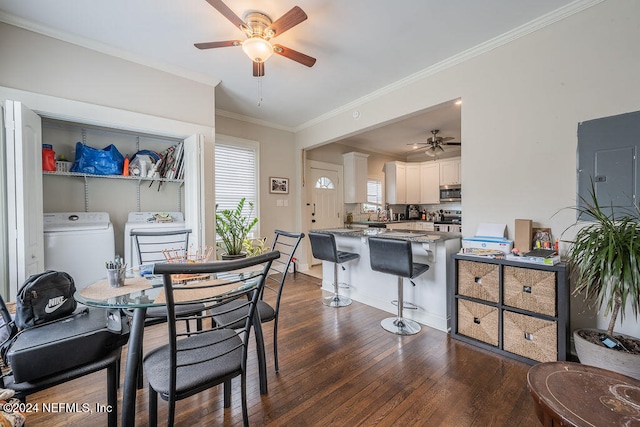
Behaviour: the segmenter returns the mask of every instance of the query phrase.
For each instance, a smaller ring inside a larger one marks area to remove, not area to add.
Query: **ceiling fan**
[[[222,0],[207,0],[207,2],[238,28],[244,32],[247,38],[243,41],[239,40],[233,40],[199,43],[193,45],[199,49],[206,49],[235,46],[240,46],[253,62],[253,76],[259,77],[264,76],[264,64],[271,55],[275,53],[309,67],[315,64],[317,59],[278,44],[273,44],[269,41],[307,19],[306,13],[298,6],[294,7],[274,22],[266,15],[260,12],[251,11],[244,14],[244,20],[239,18]]]
[[[443,145],[460,146],[462,142],[447,142],[455,139],[452,137],[444,137],[438,136],[439,130],[435,129],[430,131],[433,136],[429,137],[426,142],[421,142],[411,143],[407,145],[413,145],[417,150],[421,150],[425,148],[424,146],[427,146],[427,150],[425,152],[426,156],[435,157],[440,151],[445,152]]]

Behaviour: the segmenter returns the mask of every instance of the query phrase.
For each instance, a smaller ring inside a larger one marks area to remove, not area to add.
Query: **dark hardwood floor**
[[[249,416],[251,425],[292,426],[512,426],[537,426],[538,422],[525,380],[529,365],[488,352],[450,338],[447,334],[424,326],[418,335],[401,337],[388,333],[380,327],[380,320],[391,315],[380,310],[355,302],[350,306],[337,309],[321,305],[320,280],[298,272],[286,285],[280,316],[280,374],[274,372],[272,340],[273,324],[264,325],[269,376],[269,394],[260,396],[257,378],[249,378],[247,385]],[[231,408],[223,409],[222,388],[218,387],[177,403],[177,426],[224,425],[242,425],[239,381],[235,379]],[[101,372],[30,396],[28,402],[106,404],[106,376]],[[28,416],[28,426],[106,426],[106,414],[41,413]],[[138,392],[136,425],[147,426],[147,388]],[[164,324],[146,328],[144,349],[152,349],[166,331]],[[257,375],[256,352],[250,351],[249,373]],[[166,418],[166,402],[159,400],[159,421]]]

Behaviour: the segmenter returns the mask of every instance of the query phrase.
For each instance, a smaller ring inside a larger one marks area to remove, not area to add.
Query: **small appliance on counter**
[[[419,206],[415,205],[408,205],[407,208],[407,219],[411,220],[415,220],[420,219],[420,215]]]
[[[480,223],[475,236],[471,238],[462,238],[462,245],[464,253],[474,254],[474,252],[479,253],[488,253],[485,251],[491,251],[502,252],[506,254],[510,253],[513,248],[513,241],[506,238],[506,224],[502,224]]]

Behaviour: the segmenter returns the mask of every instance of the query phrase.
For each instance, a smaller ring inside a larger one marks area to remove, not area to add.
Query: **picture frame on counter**
[[[270,193],[281,194],[289,194],[289,179],[281,177],[269,177],[270,185]]]

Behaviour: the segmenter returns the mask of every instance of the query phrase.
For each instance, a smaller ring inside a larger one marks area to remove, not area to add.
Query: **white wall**
[[[112,116],[101,117],[99,121],[107,124],[123,120],[123,115],[116,112],[123,111],[143,114],[148,117],[171,120],[173,124],[167,136],[186,138],[185,130],[196,129],[205,136],[205,182],[213,183],[213,159],[215,94],[213,85],[195,82],[191,80],[65,42],[0,22],[0,54],[3,59],[0,86],[52,97],[58,100],[73,100],[87,103],[81,115],[91,116],[91,106],[109,107],[114,109]],[[206,223],[213,224],[215,205],[212,185],[208,185],[206,189],[205,212]],[[84,192],[74,192],[69,205],[84,206]],[[211,244],[215,239],[213,227],[206,227],[205,232],[206,243]],[[30,103],[25,99],[17,99],[30,108],[39,109],[35,102]]]
[[[297,232],[301,231],[300,225],[297,221],[300,203],[299,188],[295,185],[296,179],[296,163],[300,161],[301,153],[295,149],[294,140],[294,134],[291,132],[251,123],[224,116],[216,116],[216,131],[218,135],[226,135],[258,142],[260,146],[260,197],[260,219],[259,223],[261,236],[268,238],[268,246],[273,242],[273,233],[275,229]],[[269,194],[269,177],[281,177],[290,179],[290,194]],[[287,201],[287,206],[277,206],[278,200]]]
[[[496,49],[372,99],[368,99],[353,108],[360,111],[360,119],[354,120],[351,109],[304,129],[295,134],[298,148],[310,147],[337,140],[374,125],[460,97],[462,101],[462,177],[465,187],[463,206],[466,235],[472,235],[480,222],[507,223],[512,238],[515,218],[531,218],[536,226],[551,227],[555,237],[574,221],[573,212],[561,210],[575,203],[577,128],[579,121],[640,110],[640,91],[637,84],[640,71],[640,2],[624,0],[608,0]],[[592,315],[579,313],[577,302],[572,309],[572,327],[593,323]],[[637,336],[638,325],[627,319],[624,329]]]

